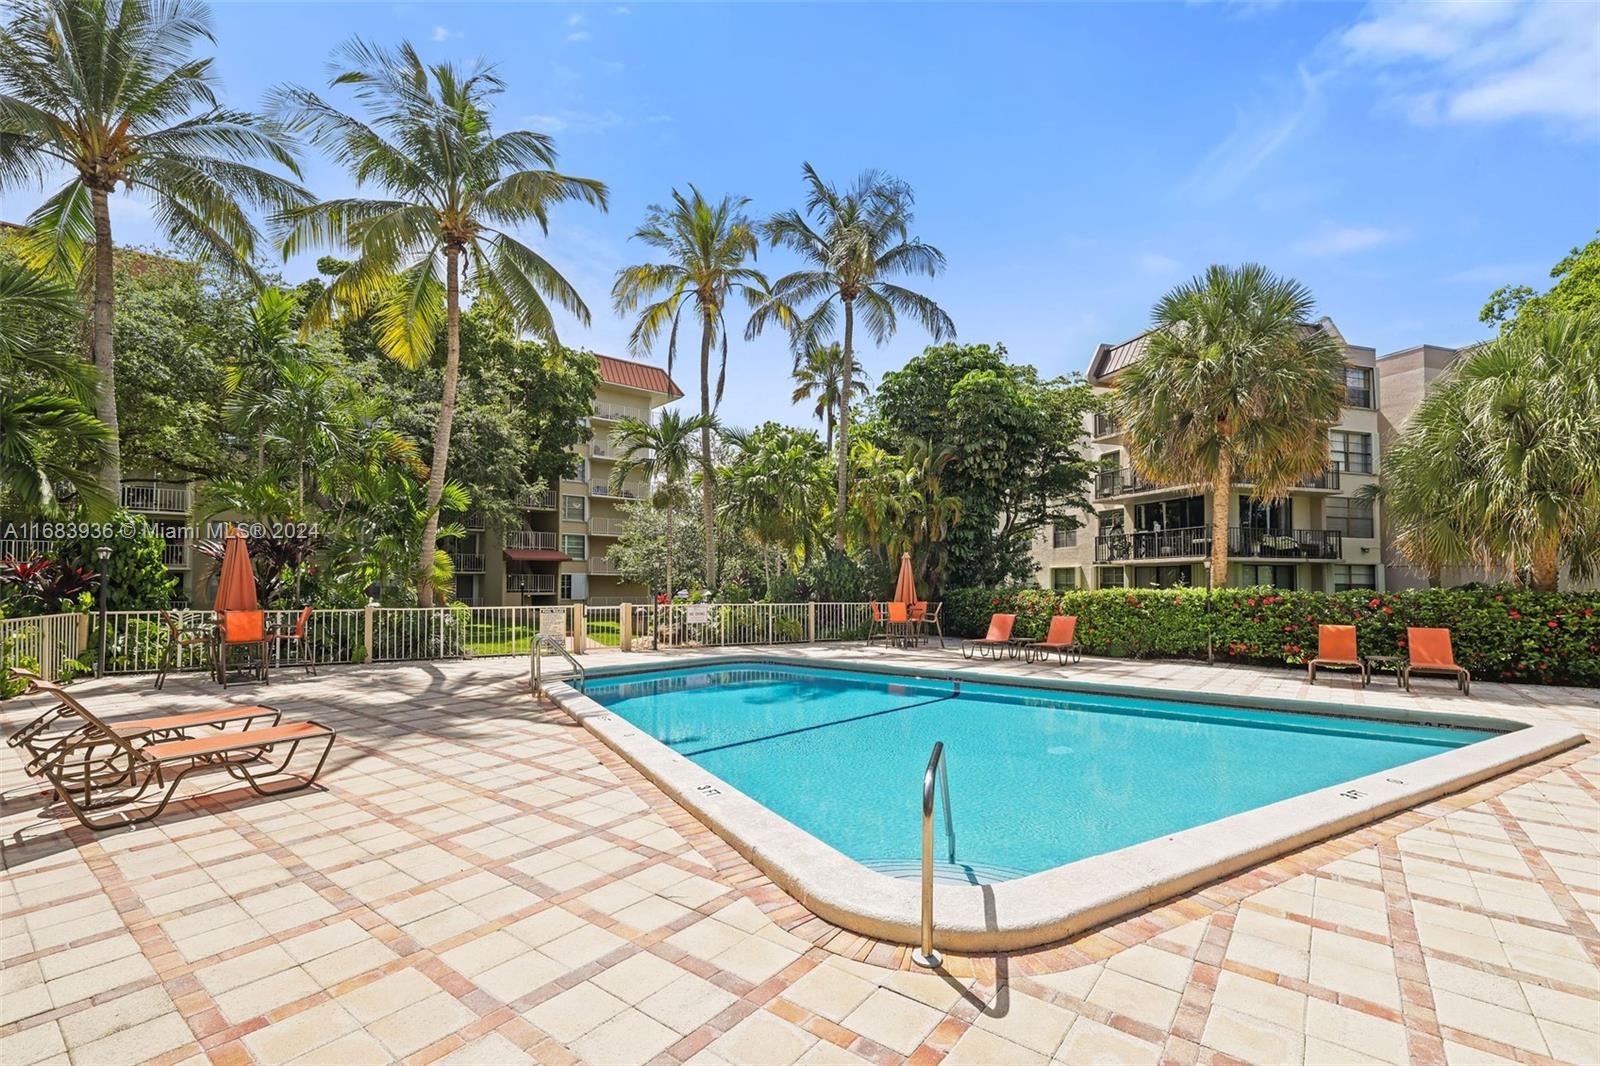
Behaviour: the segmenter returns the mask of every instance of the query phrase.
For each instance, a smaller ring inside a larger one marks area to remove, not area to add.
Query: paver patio
[[[561,713],[529,698],[522,662],[480,661],[343,668],[220,693],[194,676],[170,680],[160,706],[182,709],[257,700],[334,725],[341,734],[319,790],[260,801],[229,780],[194,783],[156,824],[100,835],[40,814],[41,800],[13,750],[0,757],[3,940],[0,944],[0,1063],[263,1062],[939,1062],[1600,1062],[1600,756],[1588,745],[1284,858],[1060,945],[997,957],[950,958],[942,975],[916,970],[903,947],[867,940],[818,920]],[[1600,706],[1593,691],[1480,684],[1466,701],[1442,681],[1409,698],[1381,679],[1364,691],[1341,679],[1307,690],[1293,672],[1088,659],[1066,670],[1008,664],[1005,669],[1186,689],[1524,714],[1579,726],[1600,740]],[[74,687],[120,715],[154,706],[149,678],[115,678]],[[907,653],[818,646],[784,654],[907,659]],[[0,726],[8,732],[37,712],[37,700],[0,704]],[[939,667],[972,669],[953,653],[910,653]]]

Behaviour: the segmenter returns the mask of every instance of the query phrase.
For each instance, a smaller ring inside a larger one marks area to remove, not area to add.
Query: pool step
[[[1027,872],[994,864],[934,862],[934,880],[936,884],[961,885],[988,884],[1027,876]],[[921,881],[921,864],[919,859],[877,859],[861,861],[863,866],[897,879]]]

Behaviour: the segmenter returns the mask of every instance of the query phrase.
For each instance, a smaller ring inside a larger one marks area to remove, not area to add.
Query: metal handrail
[[[542,694],[542,673],[540,648],[546,648],[559,654],[570,664],[578,678],[577,688],[582,692],[586,684],[586,672],[583,666],[565,646],[565,639],[546,634],[536,636],[530,647],[530,676],[532,691],[535,696]]]
[[[946,828],[949,845],[948,856],[951,863],[955,863],[955,842],[950,804],[947,764],[944,755],[944,746],[942,741],[935,743],[924,775],[922,799],[921,937],[920,946],[912,951],[912,960],[919,965],[931,968],[938,967],[943,959],[933,944],[933,845],[934,841],[933,822],[934,799],[937,786],[942,785]]]

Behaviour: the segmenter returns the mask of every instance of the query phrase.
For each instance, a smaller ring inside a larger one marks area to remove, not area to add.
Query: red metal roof
[[[570,555],[564,552],[548,549],[504,549],[504,554],[507,560],[522,562],[559,562],[571,560]]]
[[[652,365],[596,354],[602,379],[610,384],[662,394],[676,399],[684,394],[663,369]]]

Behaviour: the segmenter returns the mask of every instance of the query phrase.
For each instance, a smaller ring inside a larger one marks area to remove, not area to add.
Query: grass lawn
[[[463,633],[463,648],[476,656],[521,655],[528,653],[534,634],[534,627],[523,625],[510,626],[482,623],[472,623],[465,626]],[[617,622],[590,621],[588,625],[588,639],[593,643],[615,647],[620,643],[620,628]]]

